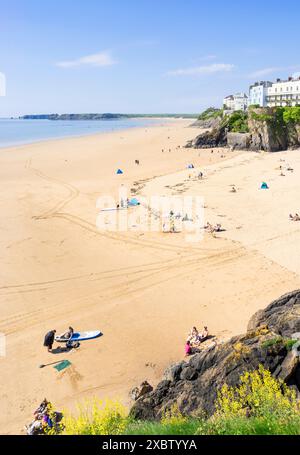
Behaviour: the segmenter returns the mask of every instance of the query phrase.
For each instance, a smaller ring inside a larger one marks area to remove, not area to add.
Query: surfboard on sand
[[[110,208],[103,208],[99,211],[114,211],[123,210],[127,209],[127,207],[123,207],[115,208],[117,207],[114,207]]]
[[[99,337],[102,335],[101,331],[84,331],[80,332],[74,332],[74,333],[70,340],[65,339],[60,336],[56,336],[55,339],[55,341],[59,342],[76,341],[82,341],[94,339]]]

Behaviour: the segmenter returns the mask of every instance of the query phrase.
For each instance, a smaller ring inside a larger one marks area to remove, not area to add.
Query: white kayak
[[[81,332],[74,332],[74,333],[70,340],[68,340],[60,336],[56,336],[55,339],[55,341],[59,342],[76,341],[82,341],[87,340],[94,339],[101,336],[102,335],[101,331],[83,331]]]

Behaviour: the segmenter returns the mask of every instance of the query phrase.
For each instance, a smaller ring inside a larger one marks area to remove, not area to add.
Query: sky
[[[250,83],[260,80],[273,80],[278,77],[284,78],[300,72],[299,0],[290,0],[286,4],[280,0],[226,0],[112,0],[0,0],[0,117],[16,116],[25,114],[56,113],[112,112],[123,113],[197,113],[210,106],[220,106],[224,96],[240,91],[248,92]]]

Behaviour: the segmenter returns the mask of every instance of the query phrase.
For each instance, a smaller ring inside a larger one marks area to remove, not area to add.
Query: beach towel
[[[58,372],[70,366],[71,364],[71,362],[67,360],[65,360],[54,366],[54,367]]]

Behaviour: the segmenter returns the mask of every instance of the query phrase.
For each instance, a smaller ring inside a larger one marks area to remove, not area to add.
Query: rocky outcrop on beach
[[[212,117],[207,119],[198,120],[190,125],[191,127],[195,127],[203,129],[215,129],[220,127],[222,120],[221,116],[216,118]]]
[[[262,365],[272,373],[274,377],[279,378],[286,382],[288,386],[294,388],[300,398],[300,372],[298,340],[300,340],[300,289],[286,294],[273,302],[264,310],[259,311],[253,315],[249,322],[247,333],[232,338],[226,342],[203,346],[202,351],[194,355],[189,359],[170,366],[165,372],[162,380],[155,389],[137,399],[131,410],[131,416],[136,419],[147,420],[160,419],[165,412],[172,409],[175,404],[183,415],[203,415],[210,416],[215,412],[214,404],[218,391],[225,383],[231,386],[238,385],[240,376],[246,371],[252,371]]]
[[[212,127],[212,131],[206,131],[187,143],[185,147],[201,148],[222,147],[227,146],[232,149],[241,150],[275,152],[300,147],[300,124],[298,119],[294,120],[292,116],[287,121],[284,117],[282,108],[251,108],[248,113],[234,113],[222,119],[218,118],[218,124]],[[284,108],[287,109],[297,109],[295,108]]]
[[[189,141],[186,145],[187,148],[206,148],[223,147],[227,147],[227,129],[223,126],[219,125],[218,127],[211,130],[212,131],[207,131],[199,135],[193,140]]]

